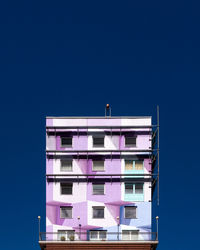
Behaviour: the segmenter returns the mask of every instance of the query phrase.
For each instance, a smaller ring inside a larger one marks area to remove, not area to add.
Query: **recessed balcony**
[[[79,242],[128,242],[143,242],[150,241],[157,242],[157,233],[155,232],[141,232],[138,230],[122,230],[122,232],[108,232],[105,230],[93,230],[86,232],[77,232],[74,230],[61,230],[58,232],[41,232],[39,237],[39,241],[41,242],[45,241],[46,242],[64,242],[68,243]]]

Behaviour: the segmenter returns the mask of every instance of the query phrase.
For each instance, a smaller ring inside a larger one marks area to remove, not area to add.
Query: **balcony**
[[[92,250],[96,249],[107,250],[125,250],[123,249],[130,250],[156,250],[158,243],[157,237],[157,233],[133,231],[131,230],[123,230],[126,232],[120,233],[103,231],[90,231],[85,233],[81,232],[76,232],[72,230],[68,230],[68,232],[64,233],[40,233],[40,237],[39,242],[41,250],[64,250],[62,249],[69,250]]]
[[[54,242],[58,243],[59,242],[63,243],[88,242],[97,242],[101,243],[108,242],[119,242],[117,243],[124,242],[128,243],[141,242],[152,242],[156,243],[158,242],[157,237],[157,233],[155,232],[140,232],[137,230],[123,230],[123,232],[108,232],[105,230],[97,230],[85,232],[76,232],[73,230],[61,230],[62,232],[55,233],[53,232],[41,232],[39,236],[39,241],[40,243],[45,242]]]

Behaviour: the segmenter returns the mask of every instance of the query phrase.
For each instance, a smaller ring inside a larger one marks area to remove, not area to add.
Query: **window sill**
[[[125,218],[123,219],[130,220],[134,220],[139,218]]]
[[[106,219],[104,218],[91,218],[94,219]]]
[[[60,145],[60,148],[74,148],[72,146],[62,145]]]
[[[91,194],[95,196],[101,196],[106,194]]]
[[[64,218],[60,217],[60,219],[74,219],[72,218]]]
[[[95,170],[92,170],[92,172],[105,172],[105,170],[97,170],[99,171]]]
[[[63,196],[64,195],[72,196],[74,194],[59,194]]]
[[[144,195],[144,191],[143,193],[123,193],[126,195]]]
[[[60,172],[73,172],[73,170],[61,170],[60,168]]]

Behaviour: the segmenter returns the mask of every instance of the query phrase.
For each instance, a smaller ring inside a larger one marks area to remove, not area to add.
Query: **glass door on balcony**
[[[90,231],[90,240],[106,240],[107,238],[107,231],[105,230],[98,230],[100,231],[94,230],[96,231]]]
[[[58,230],[58,240],[61,241],[70,240],[74,240],[75,238],[75,231],[73,230]]]
[[[139,230],[123,230],[122,233],[122,240],[128,241],[130,240],[135,241],[139,239],[138,235],[139,237]]]

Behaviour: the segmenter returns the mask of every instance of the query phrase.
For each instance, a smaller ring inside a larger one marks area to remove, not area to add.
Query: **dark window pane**
[[[103,230],[101,231],[99,231],[99,238],[102,239],[106,239],[106,236],[107,232]]]
[[[137,183],[139,184],[135,184],[135,194],[143,194],[143,184]]]
[[[93,161],[93,165],[92,170],[95,171],[104,171],[104,161]]]
[[[125,194],[133,194],[133,184],[125,184]]]
[[[104,207],[100,207],[94,208],[93,206],[93,218],[104,218]]]
[[[60,210],[60,217],[63,218],[72,218],[72,207],[61,207]]]
[[[128,219],[132,219],[136,218],[136,207],[132,206],[133,207],[129,206],[131,207],[125,207],[125,218]]]
[[[61,160],[61,171],[72,171],[72,160]]]
[[[93,137],[93,146],[96,147],[104,147],[104,137]]]
[[[72,137],[62,137],[61,140],[61,146],[68,147],[72,147]]]
[[[98,231],[91,231],[90,234],[90,239],[97,239],[98,237]]]
[[[65,183],[61,183],[61,194],[68,194],[68,195],[72,194],[72,184]]]
[[[103,195],[104,193],[104,184],[93,184],[93,194],[96,195]]]
[[[136,145],[136,137],[125,137],[125,146],[130,146],[135,147]]]

